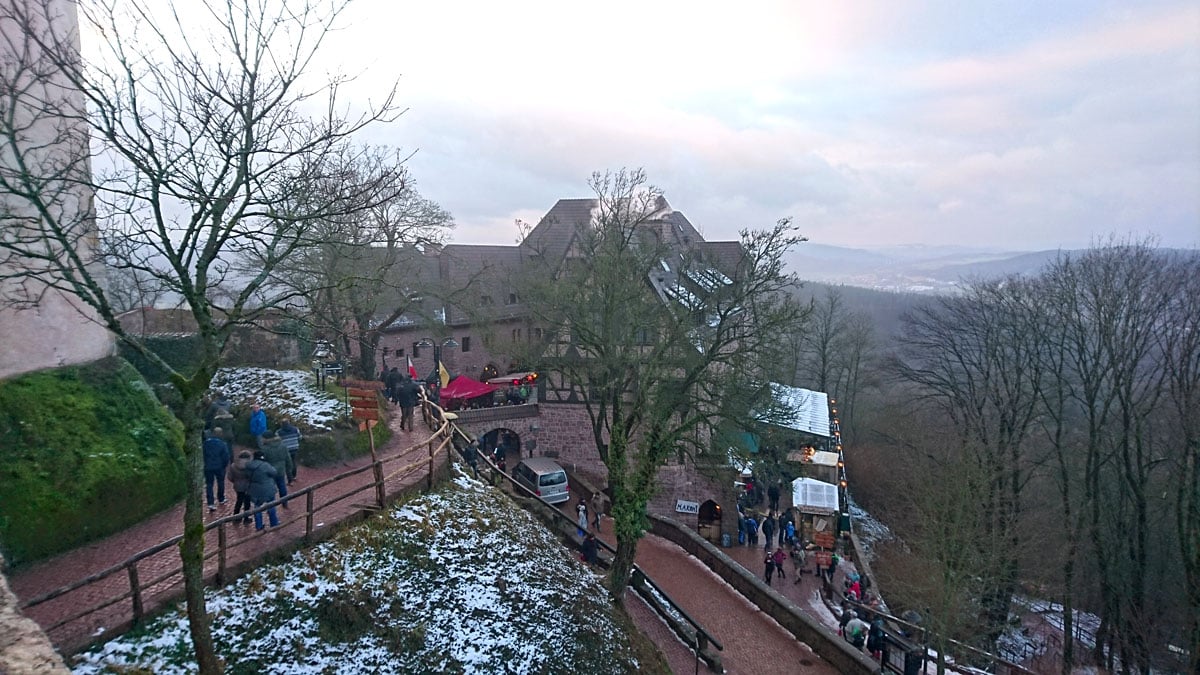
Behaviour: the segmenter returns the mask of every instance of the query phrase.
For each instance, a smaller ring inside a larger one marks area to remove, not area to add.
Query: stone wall
[[[18,610],[18,599],[10,590],[6,578],[0,573],[0,673],[25,674],[66,674],[70,672],[65,666],[62,659],[52,646],[49,639],[36,623],[20,614]],[[0,558],[0,570],[4,567],[3,558]]]

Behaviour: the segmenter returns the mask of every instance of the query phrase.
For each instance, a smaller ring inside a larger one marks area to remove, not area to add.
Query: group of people
[[[408,373],[402,373],[398,368],[394,367],[381,373],[381,378],[385,386],[385,395],[387,400],[399,406],[401,410],[401,428],[408,431],[413,431],[413,413],[420,400],[421,392],[421,385]]]
[[[876,661],[882,659],[885,640],[884,635],[885,623],[881,613],[873,613],[864,609],[857,610],[851,608],[851,603],[846,602],[842,605],[839,623],[839,634],[853,646],[860,650],[866,649]],[[870,621],[864,620],[864,614]]]
[[[577,524],[579,535],[583,537],[581,545],[581,556],[584,561],[592,565],[598,564],[599,544],[593,531],[589,531],[589,508],[585,500],[581,499],[576,507],[577,515]],[[597,490],[591,497],[591,526],[595,532],[601,531],[601,523],[602,515],[606,501],[604,494]]]
[[[215,512],[218,504],[226,504],[226,479],[232,484],[236,497],[233,514],[245,513],[236,523],[249,524],[251,510],[288,495],[288,485],[294,482],[297,476],[296,459],[302,432],[285,417],[274,432],[269,429],[266,414],[257,403],[252,405],[248,431],[255,439],[257,450],[241,449],[233,456],[233,444],[231,403],[219,392],[208,410],[203,448],[206,503],[210,512]],[[274,506],[266,509],[270,525],[275,528],[280,523]],[[253,518],[257,530],[264,529],[262,511],[255,511]],[[281,505],[287,507],[286,498]]]
[[[755,545],[759,543],[760,529],[764,540],[764,550],[769,550],[777,536],[778,546],[792,545],[796,540],[796,526],[793,508],[790,507],[777,516],[774,510],[769,511],[760,524],[753,511],[746,511],[739,516],[739,532],[738,539],[740,544]]]

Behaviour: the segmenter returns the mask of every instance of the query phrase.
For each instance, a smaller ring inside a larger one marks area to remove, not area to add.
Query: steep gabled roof
[[[541,255],[556,266],[568,252],[580,227],[591,222],[593,214],[600,202],[596,199],[560,199],[519,244],[525,255]]]

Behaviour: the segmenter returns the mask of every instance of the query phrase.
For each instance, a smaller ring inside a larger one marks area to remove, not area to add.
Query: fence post
[[[221,522],[218,526],[217,535],[218,533],[218,559],[217,582],[220,585],[225,584],[227,578],[226,574],[227,566],[227,541],[226,522]]]
[[[143,606],[140,586],[136,564],[136,562],[131,562],[126,565],[131,591],[133,622],[135,624],[139,623],[143,615]]]
[[[385,490],[382,464],[382,460],[377,460],[374,464],[374,473],[376,489],[376,496],[379,508],[382,510],[385,506]]]
[[[434,446],[433,437],[431,437],[427,444],[429,455],[429,465],[427,475],[427,490],[431,492],[433,485],[434,459]]]
[[[306,493],[306,539],[311,539],[314,527],[314,492],[310,487]]]

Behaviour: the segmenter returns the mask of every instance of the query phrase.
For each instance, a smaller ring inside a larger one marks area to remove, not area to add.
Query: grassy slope
[[[459,673],[609,673],[664,672],[659,664],[636,658],[628,627],[614,612],[598,577],[565,552],[546,529],[497,490],[459,474],[453,482],[339,534],[333,540],[294,554],[288,562],[262,567],[224,589],[209,591],[209,608],[214,614],[214,639],[230,673],[288,672]],[[77,657],[76,672],[185,672],[192,666],[186,619],[177,611],[155,619],[144,627]]]
[[[183,494],[182,430],[172,416],[158,403],[145,381],[124,361],[113,358],[86,365],[39,372],[0,382],[0,542],[11,562],[18,564],[57,553],[124,528],[174,503]]]

